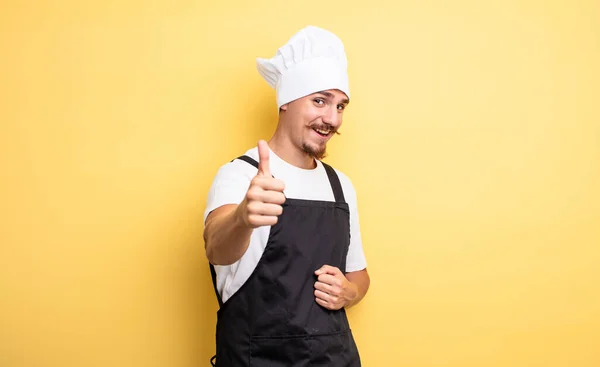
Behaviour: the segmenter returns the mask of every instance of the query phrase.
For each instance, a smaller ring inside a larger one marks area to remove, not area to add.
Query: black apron
[[[334,367],[361,367],[359,355],[344,308],[333,311],[324,308],[315,302],[314,287],[317,277],[314,272],[325,264],[337,267],[345,274],[346,260],[350,239],[349,208],[345,200],[339,179],[333,168],[324,163],[336,202],[295,199],[286,199],[277,223],[271,227],[269,238],[265,250],[254,271],[238,291],[223,303],[217,290],[215,270],[211,263],[210,269],[220,308],[217,313],[216,340],[216,355],[210,360],[213,367],[244,367],[248,366],[271,367],[325,366]],[[258,162],[246,155],[238,158],[258,167]]]

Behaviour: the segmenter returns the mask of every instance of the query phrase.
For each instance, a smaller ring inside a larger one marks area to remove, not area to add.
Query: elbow
[[[218,265],[215,260],[214,251],[213,251],[211,246],[209,246],[205,241],[205,255],[209,263],[213,265]]]
[[[208,228],[205,228],[203,235],[204,245],[205,251],[205,255],[209,263],[213,265],[219,265],[216,260],[217,260],[215,255],[214,246],[212,246],[212,241],[211,241]]]
[[[360,272],[360,277],[358,281],[358,283],[362,285],[362,291],[361,289],[362,297],[366,295],[370,287],[370,283],[371,283],[370,277],[366,269]]]
[[[216,250],[215,247],[210,240],[211,239],[205,238],[205,255],[209,263],[213,265],[229,265],[224,262],[222,258]]]
[[[215,247],[211,246],[210,242],[205,242],[205,254],[207,259],[210,264],[220,266],[226,266],[235,263],[235,260],[229,258],[223,254],[219,254],[219,251],[215,251]]]

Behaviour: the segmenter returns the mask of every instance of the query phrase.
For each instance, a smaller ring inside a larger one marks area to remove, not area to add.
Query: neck
[[[303,169],[313,169],[316,167],[316,163],[315,159],[294,145],[287,136],[283,133],[279,127],[278,127],[274,134],[268,142],[270,149],[280,158],[290,164]]]

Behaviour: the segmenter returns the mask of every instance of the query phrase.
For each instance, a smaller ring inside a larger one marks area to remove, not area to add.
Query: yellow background
[[[365,300],[349,313],[365,366],[455,367],[482,366],[600,367],[600,3],[596,1],[499,1],[441,2],[421,1],[229,2],[112,0],[108,1],[2,1],[0,16],[0,367],[208,366],[214,350],[215,299],[203,250],[201,219],[209,186],[218,167],[273,133],[276,118],[274,93],[256,73],[255,57],[269,57],[297,30],[311,23],[335,31],[346,43],[353,96],[340,135],[330,145],[328,162],[350,175],[358,192],[363,238],[373,284]]]

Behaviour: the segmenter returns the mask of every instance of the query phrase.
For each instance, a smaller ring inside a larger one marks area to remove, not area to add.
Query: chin
[[[320,160],[326,157],[327,156],[326,147],[326,143],[321,146],[310,145],[306,143],[302,144],[302,149],[305,153],[313,158]]]

